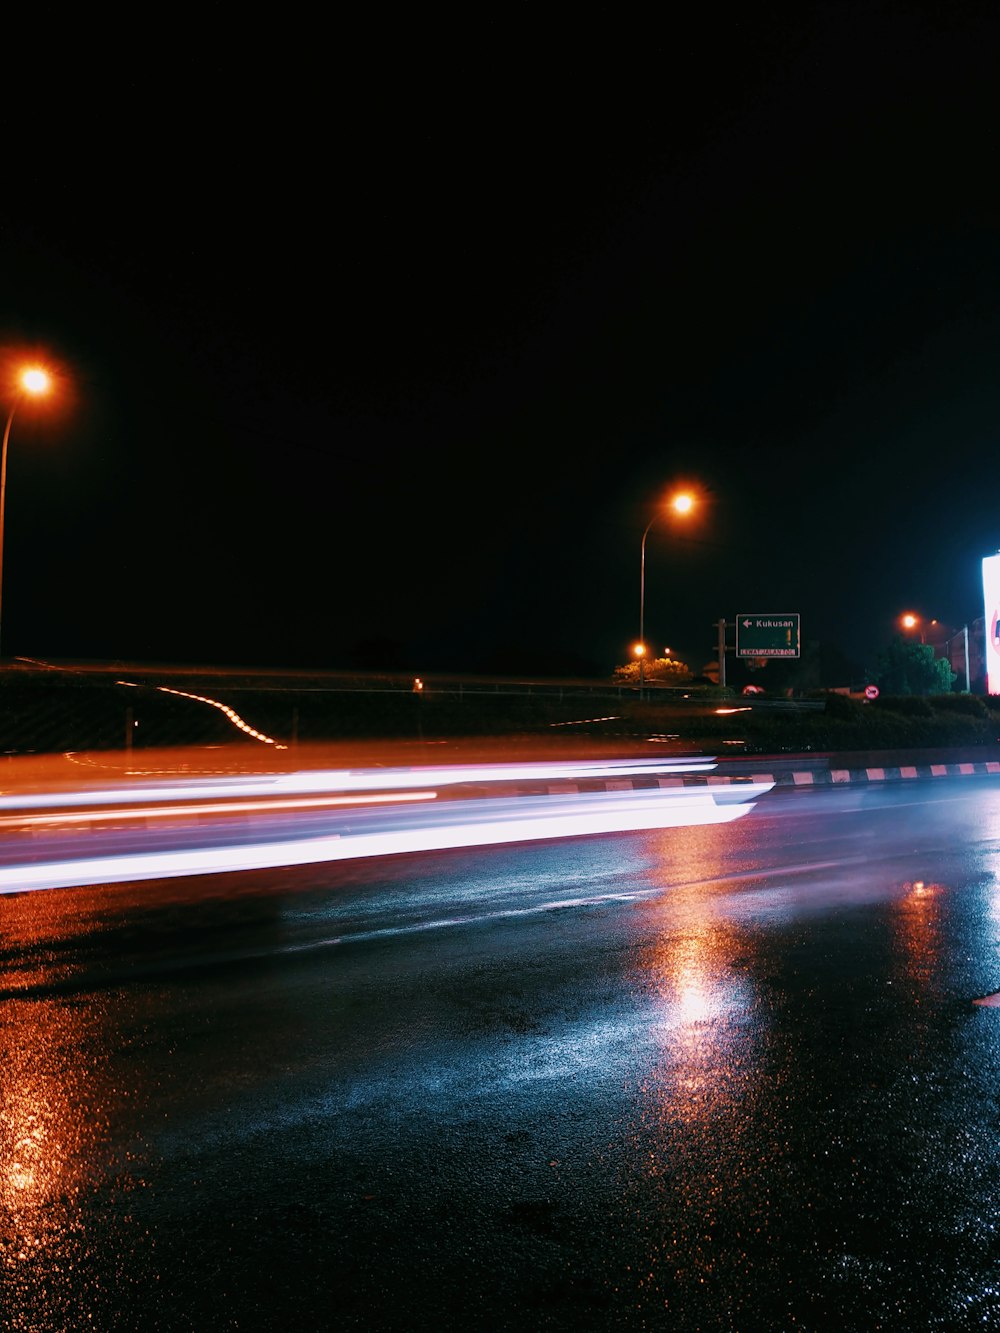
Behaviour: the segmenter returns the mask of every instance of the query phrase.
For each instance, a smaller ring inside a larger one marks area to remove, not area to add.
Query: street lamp
[[[49,391],[50,377],[46,371],[35,365],[23,369],[18,377],[18,386],[6,422],[0,453],[0,607],[2,607],[4,520],[5,507],[8,441],[15,412],[26,396],[35,397],[43,395]]]
[[[947,626],[939,626],[937,619],[931,619],[929,623],[931,627],[938,627],[937,635],[932,636],[932,645],[941,649],[941,656],[946,657],[951,667],[951,645],[961,634],[963,637],[965,692],[970,692],[969,630],[967,624],[960,630],[948,637],[944,632]],[[925,622],[921,617],[913,613],[905,613],[900,618],[901,625],[907,630],[919,629],[921,645],[926,643]]]
[[[634,651],[639,659],[639,696],[642,700],[644,687],[644,666],[646,650],[644,627],[645,581],[645,549],[647,536],[654,523],[668,511],[683,517],[691,513],[695,506],[694,496],[689,491],[679,491],[670,497],[663,510],[656,513],[647,525],[643,534],[641,544],[640,589],[640,623],[639,640]]]
[[[904,629],[911,630],[919,628],[920,639],[921,645],[925,642],[924,630],[922,621],[920,617],[912,613],[906,613],[901,616],[901,623]]]

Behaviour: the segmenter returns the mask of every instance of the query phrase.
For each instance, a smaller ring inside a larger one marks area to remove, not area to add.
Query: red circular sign
[[[866,698],[871,699],[877,698],[879,694],[879,690],[877,686],[872,684],[865,687],[865,691],[864,691]]]

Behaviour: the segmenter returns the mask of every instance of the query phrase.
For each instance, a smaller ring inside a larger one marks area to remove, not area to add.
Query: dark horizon
[[[979,563],[1000,546],[993,482],[1000,397],[994,362],[1000,324],[1000,199],[992,160],[998,15],[971,7],[940,14],[849,4],[665,19],[650,12],[568,29],[555,15],[455,27],[432,16],[379,33],[361,17],[340,24],[336,76],[295,38],[268,51],[269,96],[260,97],[260,50],[249,36],[245,61],[209,29],[198,52],[167,48],[140,78],[123,82],[115,67],[49,70],[59,96],[31,100],[47,153],[15,162],[16,196],[0,230],[0,345],[38,349],[63,366],[72,395],[54,419],[19,409],[10,435],[0,639],[4,656],[218,662],[347,669],[367,659],[419,671],[485,672],[588,664],[603,675],[626,660],[639,631],[640,540],[661,498],[678,478],[697,482],[706,503],[686,528],[662,520],[647,539],[645,625],[651,652],[668,645],[697,671],[716,654],[716,623],[747,611],[800,614],[803,638],[868,670],[908,610],[961,627],[983,614]]]

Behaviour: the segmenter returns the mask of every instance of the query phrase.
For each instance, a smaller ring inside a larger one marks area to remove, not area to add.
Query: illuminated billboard
[[[992,694],[1000,694],[1000,553],[983,558],[983,579],[985,610],[985,656],[987,683],[987,693]]]

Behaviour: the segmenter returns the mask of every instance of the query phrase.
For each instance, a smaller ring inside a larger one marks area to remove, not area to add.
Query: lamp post
[[[4,524],[8,444],[12,423],[17,409],[25,396],[39,396],[48,392],[50,381],[49,374],[38,366],[23,369],[18,378],[18,389],[14,397],[6,422],[0,452],[0,608],[2,608]]]
[[[641,543],[640,580],[640,618],[639,639],[634,650],[639,659],[639,699],[643,699],[645,673],[644,668],[646,649],[644,630],[645,580],[645,552],[647,536],[654,523],[663,515],[662,511],[655,514],[644,530]],[[687,515],[694,507],[695,502],[693,496],[687,491],[676,492],[669,500],[665,508],[681,516]]]
[[[640,689],[640,699],[642,696],[642,691],[644,683],[644,663],[646,651],[646,645],[642,642],[637,642],[633,648],[633,652],[639,663]]]

